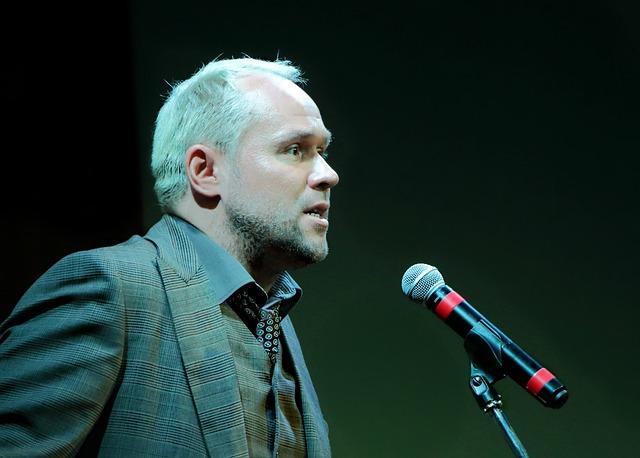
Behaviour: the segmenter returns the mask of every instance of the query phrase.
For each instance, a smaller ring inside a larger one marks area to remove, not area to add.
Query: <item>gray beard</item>
[[[289,258],[296,264],[306,265],[322,261],[328,254],[326,242],[320,246],[315,246],[307,241],[295,221],[278,221],[248,214],[239,209],[227,206],[229,232],[235,237],[236,247],[239,253],[251,266],[261,266],[272,252]]]

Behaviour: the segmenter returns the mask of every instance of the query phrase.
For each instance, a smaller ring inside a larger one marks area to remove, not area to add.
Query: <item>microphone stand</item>
[[[487,380],[484,372],[471,363],[470,389],[483,412],[491,414],[501,428],[509,445],[516,457],[523,458],[529,458],[525,449],[508,420],[505,413],[501,410],[502,404],[501,397]]]
[[[491,414],[502,430],[510,448],[518,458],[529,458],[526,450],[511,426],[502,408],[501,396],[497,393],[493,386],[494,383],[505,376],[501,370],[501,340],[481,320],[471,330],[464,340],[464,345],[470,357],[470,363],[471,367],[469,385],[473,395],[482,411]]]

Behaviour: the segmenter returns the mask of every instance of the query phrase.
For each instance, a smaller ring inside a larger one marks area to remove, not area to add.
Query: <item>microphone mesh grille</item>
[[[405,295],[409,296],[412,300],[420,302],[425,302],[435,287],[444,285],[443,275],[434,267],[423,263],[412,265],[405,273],[402,279],[402,288]]]

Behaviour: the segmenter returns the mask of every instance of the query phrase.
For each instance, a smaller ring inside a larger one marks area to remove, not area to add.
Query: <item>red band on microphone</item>
[[[526,389],[532,393],[532,394],[537,395],[544,386],[551,380],[555,378],[553,374],[545,368],[541,368],[530,378],[526,385]]]
[[[439,302],[434,311],[435,313],[443,319],[446,319],[456,306],[465,300],[455,291],[451,291]]]

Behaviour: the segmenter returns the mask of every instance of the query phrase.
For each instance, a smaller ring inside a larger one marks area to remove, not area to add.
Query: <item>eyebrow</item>
[[[312,138],[318,138],[318,134],[314,130],[306,129],[302,129],[289,132],[281,136],[277,136],[277,141],[280,143],[287,143],[299,139],[306,140]],[[323,133],[319,136],[323,139],[323,142],[326,149],[329,146],[332,140],[332,135],[330,131],[325,128]]]

